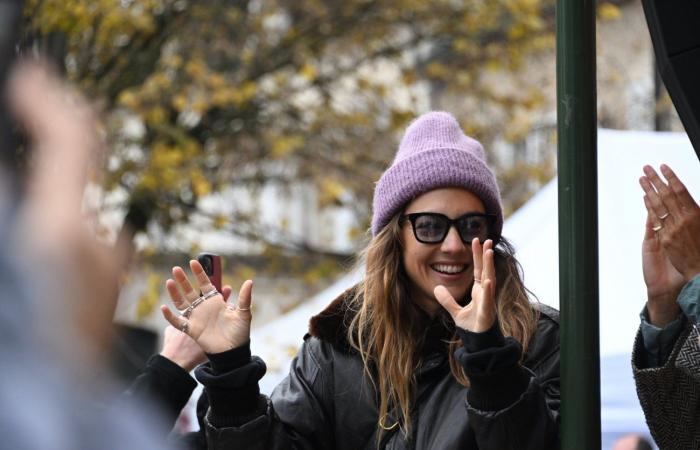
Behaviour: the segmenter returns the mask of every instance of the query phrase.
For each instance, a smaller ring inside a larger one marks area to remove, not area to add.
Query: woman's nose
[[[441,250],[447,253],[451,253],[463,251],[466,247],[462,240],[457,230],[453,225],[449,230],[447,235],[441,245]]]

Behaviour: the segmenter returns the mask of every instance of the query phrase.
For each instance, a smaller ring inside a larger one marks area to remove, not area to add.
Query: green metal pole
[[[562,450],[599,450],[601,445],[599,346],[597,192],[597,142],[595,32],[595,0],[557,0],[557,96],[558,152],[559,261],[561,324],[561,360],[562,390],[561,424]]]

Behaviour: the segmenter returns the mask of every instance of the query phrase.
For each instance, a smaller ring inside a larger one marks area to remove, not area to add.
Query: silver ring
[[[203,295],[194,300],[191,305],[189,305],[186,309],[181,312],[181,316],[186,317],[184,318],[189,318],[193,310],[199,305],[206,300],[218,294],[219,291],[213,290]]]
[[[481,283],[481,279],[476,277],[474,277],[474,282],[479,284]]]
[[[653,226],[652,229],[654,232],[657,232],[663,228],[663,225],[661,224],[660,224]]]
[[[215,289],[201,296],[205,300],[219,294],[219,292]]]
[[[187,333],[189,329],[189,322],[186,320],[184,320],[180,327],[180,331],[186,334],[188,334]]]
[[[661,216],[657,217],[661,220],[663,220],[667,218],[670,214],[671,213],[667,212]]]
[[[241,308],[236,304],[238,303],[232,303],[234,304],[228,303],[230,304],[227,304],[226,308],[232,311],[240,310],[241,311],[250,311],[251,308],[250,307],[246,308]]]

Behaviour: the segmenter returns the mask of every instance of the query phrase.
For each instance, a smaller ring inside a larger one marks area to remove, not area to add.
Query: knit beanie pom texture
[[[378,181],[375,190],[373,203],[372,234],[376,235],[384,226],[412,200],[424,193],[435,189],[449,187],[461,187],[475,194],[484,204],[487,213],[496,215],[493,234],[499,237],[502,230],[503,216],[499,191],[494,175],[486,165],[484,150],[481,144],[463,133],[457,121],[451,114],[444,112],[429,112],[415,119],[406,130],[394,160]]]

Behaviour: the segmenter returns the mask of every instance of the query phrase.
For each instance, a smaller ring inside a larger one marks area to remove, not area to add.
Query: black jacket
[[[258,395],[257,381],[264,373],[264,363],[243,347],[210,357],[210,362],[197,369],[196,375],[205,386],[211,405],[205,424],[209,449],[322,449],[355,450],[377,448],[377,396],[363,374],[362,360],[345,342],[345,324],[347,309],[342,295],[319,315],[312,318],[310,330],[299,353],[292,363],[289,375],[276,388],[269,399]],[[511,338],[504,338],[496,326],[484,334],[460,332],[464,345],[454,354],[470,377],[471,389],[461,386],[451,374],[445,345],[425,345],[429,350],[417,375],[417,392],[412,410],[413,430],[410,440],[397,428],[384,434],[379,449],[417,449],[543,450],[559,448],[559,336],[558,311],[538,304],[541,312],[537,330],[523,364],[519,365],[520,345]],[[390,415],[383,423],[392,424],[396,419]],[[434,338],[433,344],[443,342]]]

